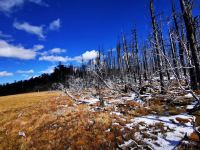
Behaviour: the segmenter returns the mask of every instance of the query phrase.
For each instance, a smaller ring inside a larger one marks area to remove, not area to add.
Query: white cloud
[[[46,70],[41,71],[40,73],[47,73],[48,74],[53,73],[56,66],[55,65],[51,65],[53,66],[49,66]]]
[[[9,12],[13,9],[17,7],[22,6],[24,4],[24,0],[1,0],[0,3],[0,11],[5,12]]]
[[[55,56],[51,55],[49,56],[43,56],[39,58],[40,61],[44,61],[57,62],[66,62],[70,60],[70,58],[61,56]]]
[[[0,71],[0,77],[4,77],[11,76],[14,74],[6,71],[2,71],[1,73]]]
[[[0,32],[0,38],[12,38],[12,35],[4,34],[1,30]]]
[[[68,50],[64,49],[58,48],[54,48],[47,51],[39,52],[38,53],[39,55],[44,56],[46,56],[51,55],[64,53]]]
[[[82,60],[83,59],[85,61],[91,60],[96,58],[98,56],[98,52],[94,50],[90,51],[87,51],[81,55],[79,56],[71,57],[65,56],[67,57],[61,56],[57,56],[51,55],[47,56],[43,56],[38,59],[41,61],[45,61],[56,62],[60,62],[58,61],[63,62],[76,62],[80,63]]]
[[[43,1],[45,0],[27,0],[29,1],[36,4],[43,6],[47,6],[46,7],[49,5],[45,2]]]
[[[20,45],[15,46],[15,45],[10,44],[6,41],[2,40],[0,40],[0,57],[15,58],[26,60],[34,59],[36,56],[36,51],[35,53],[34,49],[27,49]]]
[[[40,38],[43,39],[45,39],[43,26],[38,26],[32,25],[26,22],[22,23],[16,22],[15,21],[13,25],[16,29],[24,31],[28,33],[36,35]]]
[[[39,52],[37,53],[42,56],[46,56],[50,53],[48,51],[44,51],[43,52]]]
[[[34,70],[32,69],[30,70],[19,70],[15,73],[22,74],[33,74],[34,72]]]
[[[67,51],[64,49],[58,48],[54,48],[50,50],[50,53],[55,54],[65,53]]]
[[[40,76],[38,75],[32,75],[26,74],[22,74],[22,75],[24,78],[24,80],[30,80],[31,78],[35,78]]]
[[[13,23],[13,27],[19,30],[21,30],[31,34],[37,35],[39,38],[44,39],[45,39],[45,29],[47,32],[48,28],[47,26],[46,29],[44,25],[35,26],[37,25],[31,25],[30,23],[26,22],[21,23],[16,21]],[[57,30],[59,29],[61,25],[60,24],[60,19],[58,19],[56,20],[51,23],[50,22],[49,29],[52,30]]]
[[[33,50],[38,51],[44,49],[44,46],[42,45],[35,45],[33,48]]]
[[[31,2],[37,4],[37,5],[48,6],[43,0],[0,0],[0,11],[5,12],[3,13],[8,13],[12,12],[15,8],[22,7],[25,3],[26,2]]]
[[[98,52],[94,50],[90,51],[87,51],[84,53],[82,55],[83,60],[87,61],[88,60],[94,59],[98,56]]]
[[[58,19],[53,21],[53,22],[50,23],[49,28],[51,30],[58,30],[61,26],[61,22],[59,18]]]

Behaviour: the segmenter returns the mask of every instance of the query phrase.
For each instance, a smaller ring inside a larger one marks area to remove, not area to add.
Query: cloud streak
[[[51,30],[58,30],[61,26],[61,22],[59,18],[58,19],[53,21],[53,22],[50,23],[49,28]]]
[[[96,58],[98,56],[98,52],[94,50],[90,51],[87,51],[81,55],[79,56],[72,57],[64,56],[57,56],[53,55],[43,56],[39,58],[40,61],[44,61],[55,62],[76,62],[80,63],[82,60],[85,61],[91,60]]]
[[[53,73],[56,66],[54,65],[50,66],[45,70],[39,72],[41,73],[44,73],[48,74]]]
[[[67,51],[64,49],[58,48],[54,48],[50,50],[50,53],[55,54],[65,53]]]
[[[27,2],[35,3],[35,4],[43,6],[49,6],[43,1],[45,0],[0,0],[0,11],[6,13],[10,13],[17,8],[21,7]]]
[[[12,38],[12,35],[4,34],[1,30],[0,32],[0,38]]]
[[[51,55],[49,56],[43,56],[39,58],[40,61],[44,61],[55,62],[65,62],[69,61],[69,58],[68,57],[58,56]]]
[[[32,25],[26,22],[22,23],[16,22],[15,21],[13,25],[16,29],[24,31],[31,34],[35,35],[42,39],[45,39],[44,33],[44,29],[42,25],[40,26],[38,26]]]
[[[13,73],[7,72],[8,71],[4,71],[0,72],[0,77],[2,77],[13,76]]]
[[[45,25],[33,25],[27,22],[20,22],[16,21],[13,23],[13,27],[17,29],[18,30],[20,30],[30,34],[35,35],[41,39],[45,39],[46,37],[45,38],[45,33],[47,33],[47,31],[54,31],[59,29],[61,25],[60,24],[60,19],[57,19],[50,23],[49,27]],[[1,31],[0,34],[1,36]]]
[[[34,70],[32,69],[30,70],[20,70],[16,71],[16,73],[21,74],[33,74],[34,72]]]

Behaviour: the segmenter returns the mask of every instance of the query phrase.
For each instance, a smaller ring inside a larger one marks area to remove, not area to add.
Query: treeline
[[[66,81],[67,81],[70,76],[75,76],[79,77],[83,76],[83,72],[84,73],[81,69],[70,66],[67,67],[59,63],[60,64],[56,67],[55,68],[53,73],[49,74],[42,74],[42,75],[28,80],[20,81],[14,83],[2,85],[0,85],[0,96],[2,96],[16,94],[30,92],[42,91],[53,90],[54,86],[52,85],[55,83],[62,83]]]
[[[153,0],[149,0],[149,11],[152,29],[147,38],[143,42],[139,42],[138,38],[139,36],[136,29],[133,29],[129,35],[122,33],[121,38],[118,42],[115,50],[109,50],[108,52],[104,52],[102,48],[99,49],[99,54],[94,64],[96,72],[100,78],[100,80],[109,80],[116,83],[118,82],[129,83],[129,84],[142,86],[145,81],[149,81],[150,84],[155,78],[160,84],[160,89],[161,93],[166,93],[169,84],[172,80],[170,79],[176,79],[180,84],[177,86],[184,86],[185,89],[200,90],[200,16],[194,16],[192,14],[195,2],[194,0],[178,0],[172,1],[171,8],[171,14],[167,16],[158,13],[154,8]],[[178,9],[178,5],[175,5],[175,1],[180,7],[182,9]]]

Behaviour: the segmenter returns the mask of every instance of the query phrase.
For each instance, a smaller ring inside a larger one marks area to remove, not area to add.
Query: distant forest
[[[9,84],[9,83],[2,85],[0,85],[0,96],[4,96],[8,95],[24,93],[28,92],[45,91],[50,90],[54,90],[55,84],[57,83],[61,83],[66,82],[69,77],[71,76],[75,76],[79,77],[83,76],[84,71],[83,70],[80,66],[80,68],[76,68],[71,65],[72,66],[64,66],[63,64],[59,63],[60,64],[56,67],[55,68],[53,73],[49,74],[43,74],[40,76],[33,78],[32,76],[32,78],[28,80],[20,81],[13,83]]]

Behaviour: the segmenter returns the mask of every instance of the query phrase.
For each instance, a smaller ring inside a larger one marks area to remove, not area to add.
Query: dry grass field
[[[97,112],[91,113],[87,105],[77,105],[66,97],[64,96],[60,96],[60,93],[52,92],[51,93],[45,92],[39,93],[33,93],[10,96],[2,97],[0,99],[0,150],[31,149],[69,149],[67,148],[76,149],[96,149],[100,148],[109,149],[115,146],[116,135],[121,134],[115,131],[111,132],[105,132],[112,124],[112,120],[110,117],[109,113],[103,112]]]
[[[59,95],[59,93],[55,92],[42,92],[38,93],[33,93],[23,94],[7,96],[0,97],[0,112],[7,111],[12,110],[10,109],[22,108],[30,106],[38,102],[41,102],[49,98],[51,98]]]
[[[148,142],[145,139],[152,141],[153,145],[149,144],[156,149],[160,148],[164,145],[159,145],[159,140],[163,140],[168,148],[174,144],[164,140],[167,135],[175,136],[177,131],[183,138],[184,134],[183,131],[191,128],[184,125],[190,123],[191,116],[186,116],[186,118],[181,118],[185,116],[179,114],[185,113],[188,100],[183,101],[184,107],[180,108],[174,105],[173,105],[166,110],[164,106],[166,105],[162,97],[158,97],[151,102],[147,108],[145,103],[142,105],[132,100],[111,102],[103,108],[98,107],[100,102],[89,104],[76,102],[58,92],[42,92],[38,93],[31,93],[0,97],[0,150],[24,150],[28,149],[37,150],[51,149],[64,150],[62,149],[76,150],[113,149],[128,149],[132,147],[138,147],[135,142],[142,145],[147,145]],[[194,134],[188,134],[190,140],[199,142],[198,137]],[[162,117],[167,110],[168,114],[173,116]],[[160,117],[160,119],[154,118],[154,116]],[[196,121],[200,120],[196,115]],[[180,126],[178,123],[181,123],[185,126]],[[178,145],[178,140],[174,141]],[[169,123],[165,124],[167,119]],[[145,149],[149,149],[148,145]],[[180,140],[182,138],[176,137]]]

